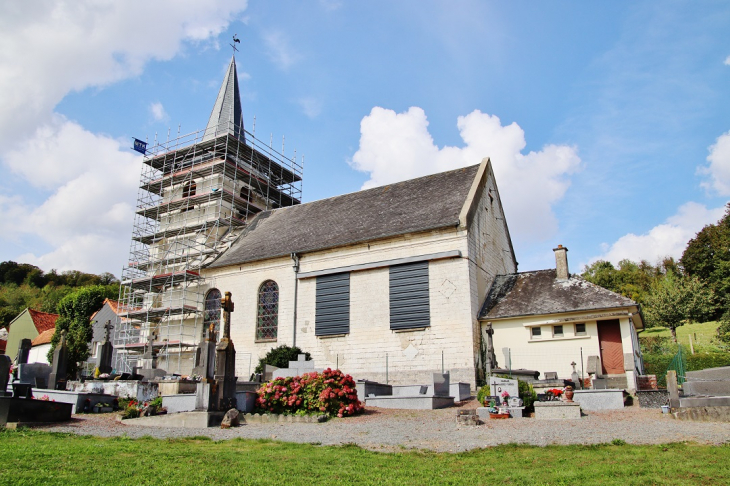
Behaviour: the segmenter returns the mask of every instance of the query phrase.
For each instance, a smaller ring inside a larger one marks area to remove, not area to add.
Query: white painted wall
[[[619,319],[624,353],[634,354],[635,350],[631,335],[633,326],[628,311],[622,316],[607,316],[603,318],[590,317],[592,313],[573,313],[520,317],[516,318],[492,320],[494,347],[500,369],[508,367],[510,359],[512,369],[530,369],[540,371],[542,378],[546,372],[556,371],[560,379],[569,379],[573,370],[570,362],[575,362],[578,373],[585,369],[589,355],[601,356],[598,335],[598,321],[605,319]],[[630,388],[635,382],[635,374],[633,369],[626,369],[627,379]],[[586,335],[576,335],[575,325],[579,323],[585,323]],[[553,330],[555,325],[563,325],[563,337],[554,336]],[[531,327],[541,327],[541,338],[532,338]],[[486,341],[486,322],[482,322],[482,335]],[[510,348],[509,356],[503,352],[503,348]],[[581,349],[583,360],[581,367]],[[588,377],[587,370],[584,376]]]

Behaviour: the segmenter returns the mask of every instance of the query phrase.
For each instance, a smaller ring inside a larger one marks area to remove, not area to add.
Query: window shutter
[[[394,330],[430,327],[430,310],[428,261],[392,266],[390,268],[390,328]]]
[[[349,333],[350,321],[350,272],[317,277],[316,284],[315,336],[321,336],[344,334]]]

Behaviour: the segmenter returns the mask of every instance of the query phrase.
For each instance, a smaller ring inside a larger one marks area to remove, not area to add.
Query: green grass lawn
[[[719,324],[716,320],[711,322],[686,324],[677,328],[677,335],[678,343],[684,345],[689,352],[689,337],[692,336],[692,340],[696,349],[698,348],[710,350],[720,349],[717,346],[717,340],[713,341],[717,334],[717,328]],[[663,327],[656,327],[647,329],[639,334],[640,337],[660,336],[665,337],[671,337],[671,333],[670,329]]]
[[[371,452],[355,446],[336,447],[238,439],[218,442],[203,438],[169,440],[114,438],[109,439],[21,430],[0,430],[0,483],[17,485],[38,484],[128,485],[231,484],[313,485],[332,484],[460,484],[471,485],[608,484],[635,485],[730,484],[730,446],[707,446],[683,443],[653,446],[631,446],[620,443],[594,446],[560,446],[538,447],[510,445],[456,454],[409,451],[394,453]]]

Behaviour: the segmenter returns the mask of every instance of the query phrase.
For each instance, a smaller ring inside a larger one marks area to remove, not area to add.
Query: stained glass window
[[[278,315],[279,293],[278,285],[273,280],[268,280],[261,285],[258,295],[258,311],[257,316],[256,339],[276,339],[278,331]]]
[[[210,324],[214,324],[214,329],[219,338],[220,331],[221,299],[221,292],[216,288],[210,290],[206,296],[205,303],[203,338],[206,338]]]

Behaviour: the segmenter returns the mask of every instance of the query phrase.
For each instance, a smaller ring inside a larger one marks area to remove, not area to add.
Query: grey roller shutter
[[[392,266],[390,268],[390,328],[394,330],[430,327],[430,313],[428,261]]]
[[[344,334],[349,333],[350,313],[350,272],[342,273],[317,277],[316,284],[315,336],[321,336]]]

